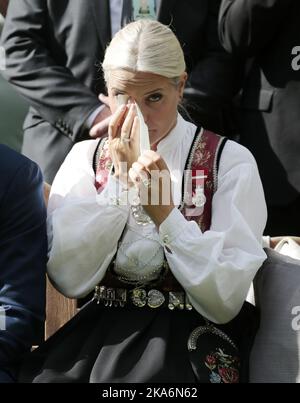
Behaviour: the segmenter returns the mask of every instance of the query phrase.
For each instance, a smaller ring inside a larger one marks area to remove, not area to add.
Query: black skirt
[[[196,311],[172,311],[166,308],[153,309],[146,307],[142,308],[128,307],[109,308],[91,301],[82,308],[77,315],[38,348],[25,357],[19,376],[19,382],[50,383],[197,383],[215,382],[219,383],[246,382],[248,375],[248,358],[257,326],[257,316],[253,307],[246,303],[238,316],[228,324],[208,329],[204,320]],[[191,335],[195,328],[199,330],[194,332],[197,348],[192,351],[188,349],[188,342],[191,342]]]

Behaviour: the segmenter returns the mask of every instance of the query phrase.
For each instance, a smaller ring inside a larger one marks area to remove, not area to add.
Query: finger
[[[107,118],[103,120],[94,126],[92,128],[89,133],[90,137],[95,138],[101,137],[107,134],[108,132],[109,123],[111,118],[112,117],[107,117]]]
[[[133,122],[131,133],[131,139],[139,142],[140,136],[139,138],[140,128],[140,124],[138,116],[135,116]]]
[[[109,137],[110,139],[114,139],[117,136],[120,125],[125,114],[127,110],[127,106],[122,104],[112,116],[109,123],[108,130]]]
[[[138,162],[135,162],[132,166],[132,175],[135,186],[138,188],[139,192],[140,203],[143,205],[149,205],[150,200],[151,196],[151,192],[152,180],[150,175],[144,170],[144,166]]]
[[[102,103],[109,107],[110,107],[109,102],[109,97],[104,95],[105,94],[100,93],[100,94],[98,98]]]
[[[129,177],[134,184],[137,185],[140,183],[140,177],[133,168],[130,168],[128,172]]]
[[[148,171],[150,175],[155,171],[159,171],[157,164],[153,161],[154,160],[143,153],[140,157],[139,155],[137,162],[144,166],[144,169]]]
[[[121,131],[121,137],[125,137],[129,138],[131,134],[133,125],[133,122],[136,115],[135,109],[135,105],[133,104],[131,104],[127,115],[122,126]]]
[[[138,162],[134,162],[132,165],[132,169],[135,173],[140,179],[138,179],[142,182],[146,180],[149,180],[149,175],[146,169],[142,164]]]
[[[143,152],[141,156],[144,156],[153,160],[153,163],[157,166],[159,170],[169,170],[167,165],[166,163],[161,156],[161,155],[156,152],[152,150],[147,150]]]
[[[152,171],[158,170],[158,168],[154,161],[150,158],[144,155],[140,155],[138,158],[137,162],[144,166],[144,169],[149,172],[150,176]]]

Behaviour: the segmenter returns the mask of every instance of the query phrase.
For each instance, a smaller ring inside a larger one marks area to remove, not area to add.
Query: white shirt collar
[[[196,130],[196,126],[195,126],[189,122],[185,121],[182,116],[178,113],[176,126],[171,130],[169,134],[158,143],[157,148],[157,152],[159,153],[163,153],[167,151],[170,151],[175,148],[178,147],[178,142],[183,139],[184,136],[187,131],[187,127],[191,125],[195,127]]]

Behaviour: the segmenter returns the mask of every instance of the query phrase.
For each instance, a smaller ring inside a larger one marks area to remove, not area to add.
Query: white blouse
[[[211,229],[203,233],[195,222],[186,220],[176,207],[157,230],[153,223],[143,226],[138,225],[132,217],[130,205],[125,203],[118,205],[112,201],[121,195],[118,191],[120,185],[113,176],[99,195],[94,185],[95,178],[92,163],[98,140],[89,140],[75,144],[56,176],[51,191],[48,210],[48,226],[49,248],[48,274],[58,290],[68,297],[77,298],[85,296],[102,280],[111,261],[117,252],[116,266],[130,278],[135,275],[154,273],[163,256],[163,249],[171,271],[186,291],[195,309],[205,317],[217,323],[225,323],[231,320],[240,310],[254,276],[266,257],[262,247],[262,234],[265,226],[267,215],[264,195],[255,160],[247,149],[232,141],[227,141],[222,153],[218,175],[218,188],[213,198]],[[179,114],[176,127],[158,145],[157,151],[164,159],[172,173],[172,192],[175,205],[179,205],[181,197],[181,180],[189,150],[197,127],[186,121]],[[118,249],[118,241],[123,233],[122,238]]]

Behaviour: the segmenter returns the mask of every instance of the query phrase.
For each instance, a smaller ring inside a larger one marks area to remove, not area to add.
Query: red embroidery
[[[209,378],[211,383],[239,383],[239,371],[240,361],[238,357],[227,354],[219,347],[216,351],[206,356],[205,361],[205,366],[209,369],[211,373]]]
[[[210,228],[211,223],[212,203],[212,199],[217,186],[217,171],[216,162],[217,152],[222,139],[222,137],[210,131],[204,130],[202,133],[194,151],[193,155],[191,155],[192,162],[191,167],[192,176],[197,176],[197,172],[203,173],[205,177],[204,179],[192,180],[192,196],[194,196],[196,187],[198,184],[204,186],[204,194],[206,198],[206,203],[202,209],[197,209],[196,206],[187,205],[185,209],[182,212],[188,221],[194,220],[199,226],[203,233]],[[190,210],[194,209],[194,211]]]
[[[95,186],[98,192],[100,193],[105,187],[107,183],[109,174],[112,166],[112,161],[109,155],[108,140],[107,138],[101,140],[98,151],[97,156],[98,157],[97,162],[97,168],[95,178]]]

